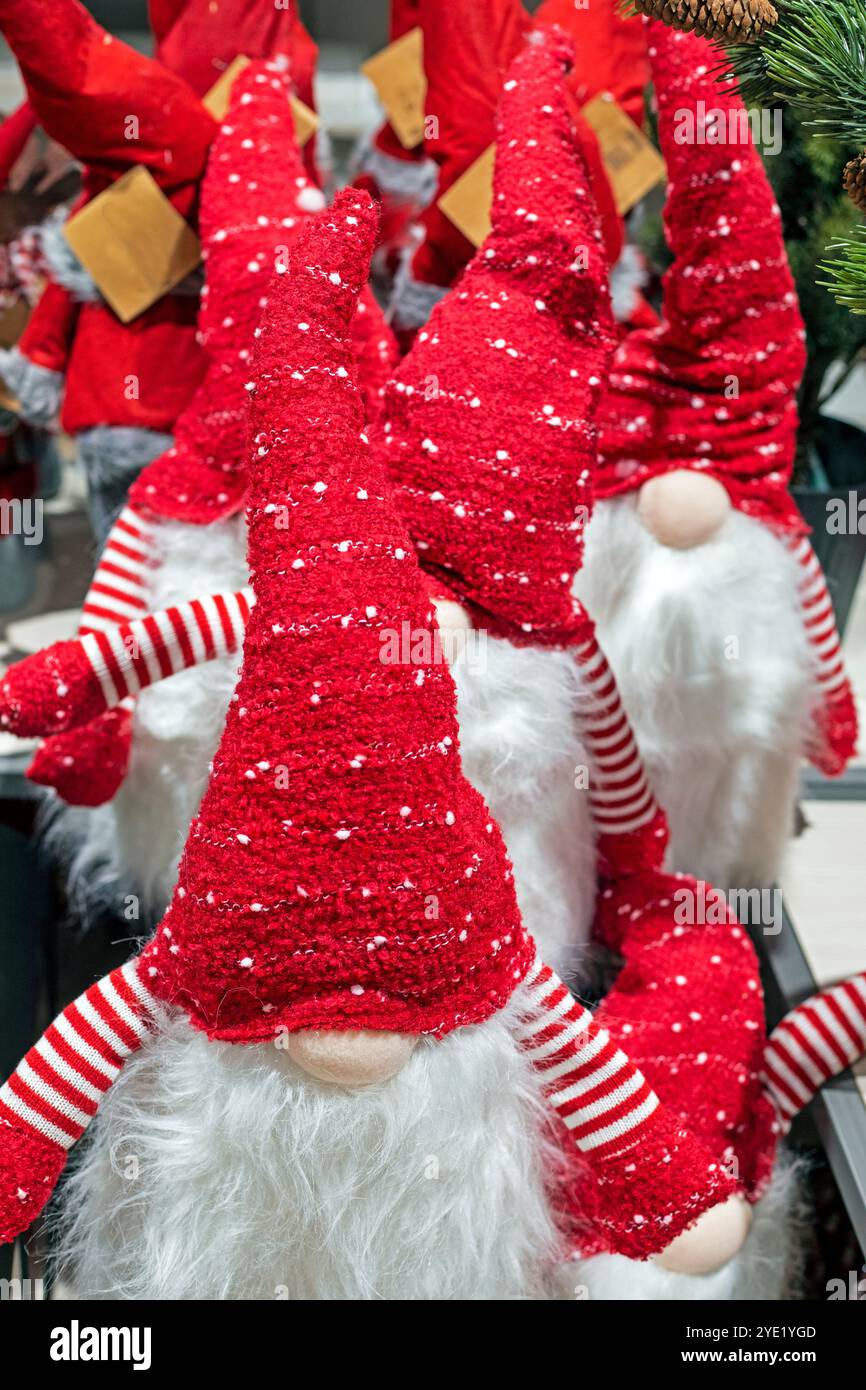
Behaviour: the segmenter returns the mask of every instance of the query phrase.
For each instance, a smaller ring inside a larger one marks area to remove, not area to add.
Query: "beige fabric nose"
[[[737,1254],[746,1240],[751,1224],[751,1209],[742,1196],[735,1195],[704,1213],[694,1224],[680,1235],[660,1254],[655,1257],[657,1263],[672,1272],[690,1275],[708,1274],[718,1269]]]
[[[672,548],[687,549],[695,547],[710,539],[723,524],[731,508],[730,497],[723,485],[710,475],[688,470],[675,470],[648,481],[639,491],[638,514],[644,525],[660,543]]]
[[[343,1086],[364,1086],[389,1079],[406,1064],[417,1042],[417,1035],[374,1030],[346,1031],[303,1030],[288,1035],[287,1051],[298,1066],[319,1079]]]
[[[443,598],[433,598],[444,658],[450,668],[460,654],[466,641],[467,634],[473,630],[473,622],[467,610],[456,601]]]

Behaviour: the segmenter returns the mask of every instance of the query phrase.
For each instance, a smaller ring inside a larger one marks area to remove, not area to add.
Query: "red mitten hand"
[[[13,665],[0,681],[0,726],[19,737],[50,736],[90,722],[106,709],[106,701],[94,668],[78,639],[56,643],[42,651]]]
[[[61,1146],[47,1139],[28,1126],[16,1124],[14,1115],[7,1110],[6,1116],[0,1114],[0,1243],[10,1242],[31,1225],[46,1204],[66,1163],[67,1153]]]
[[[838,690],[824,700],[815,713],[815,726],[809,741],[808,751],[810,760],[817,769],[829,778],[841,775],[856,751],[858,736],[858,715],[850,684],[847,679]]]
[[[121,705],[104,713],[95,720],[81,728],[45,740],[36,753],[27,771],[27,776],[37,784],[53,788],[67,804],[79,806],[98,806],[110,801],[117,793],[126,776],[130,758],[132,735],[132,712],[127,706]]]
[[[637,1260],[660,1254],[704,1213],[733,1195],[737,1187],[713,1154],[666,1109],[660,1106],[642,1135],[640,1143],[620,1159],[606,1163],[576,1164],[573,1178],[563,1186],[565,1218],[581,1256],[616,1252]]]
[[[766,1039],[763,1000],[755,951],[744,928],[732,917],[723,894],[686,876],[657,874],[601,890],[596,924],[600,938],[623,955],[624,965],[616,983],[595,1014],[597,1021],[617,1037],[667,1107],[749,1196],[758,1195],[771,1169],[779,1127],[760,1080]]]

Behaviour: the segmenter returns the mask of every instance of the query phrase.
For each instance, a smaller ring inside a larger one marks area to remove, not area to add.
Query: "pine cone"
[[[775,25],[778,15],[770,0],[632,0],[636,11],[659,20],[675,29],[687,32],[694,31],[703,37],[722,40],[730,44],[750,44]]]
[[[856,207],[866,214],[866,150],[863,153],[852,158],[845,166],[843,174],[843,185],[848,195]]]

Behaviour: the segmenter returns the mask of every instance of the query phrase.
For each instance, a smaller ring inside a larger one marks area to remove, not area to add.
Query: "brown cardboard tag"
[[[596,135],[619,214],[624,215],[666,176],[665,162],[652,144],[611,96],[603,94],[596,97],[582,108],[582,113]],[[490,209],[492,202],[495,146],[491,145],[461,176],[438,201],[439,208],[476,247],[480,246],[490,231]]]
[[[664,161],[651,142],[609,94],[599,94],[582,108],[582,113],[596,135],[605,167],[613,191],[618,213],[623,216],[652,189],[665,178],[666,170]]]
[[[493,178],[495,158],[495,144],[491,144],[463,173],[438,201],[438,207],[477,248],[485,240],[491,229],[490,213],[493,196]]]
[[[237,78],[252,61],[243,54],[236,56],[211,88],[202,99],[203,104],[217,122],[222,121],[228,108],[232,85]],[[294,121],[295,133],[299,146],[303,147],[317,129],[320,123],[317,114],[301,100],[292,94],[289,99]]]
[[[228,108],[231,89],[235,80],[246,67],[250,65],[251,60],[243,54],[239,54],[232,61],[213,85],[202,98],[202,103],[216,121],[220,122],[224,117]]]
[[[289,99],[294,122],[295,133],[299,146],[303,147],[318,128],[320,123],[318,115],[298,97],[292,94]]]
[[[412,149],[423,141],[427,82],[423,66],[423,30],[417,26],[367,60],[360,69],[373,83],[393,129],[404,148]]]
[[[67,221],[64,228],[66,239],[95,282],[105,299],[123,323],[130,322],[196,269],[200,261],[200,243],[190,227],[170,203],[146,168],[137,165]]]

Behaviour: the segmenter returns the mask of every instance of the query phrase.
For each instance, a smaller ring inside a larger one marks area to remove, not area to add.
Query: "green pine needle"
[[[862,147],[866,142],[866,0],[774,0],[780,17],[776,25],[755,45],[729,47],[728,52],[747,104],[766,106],[778,100],[786,103],[819,134],[831,136]]]
[[[819,263],[819,269],[828,275],[829,279],[817,281],[821,285],[830,289],[838,304],[846,306],[853,314],[866,315],[866,224],[854,227],[852,237],[835,239],[827,248],[828,253],[839,253],[836,257]]]

